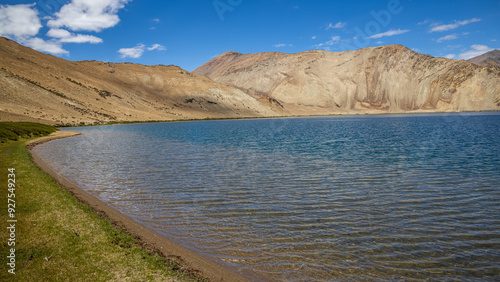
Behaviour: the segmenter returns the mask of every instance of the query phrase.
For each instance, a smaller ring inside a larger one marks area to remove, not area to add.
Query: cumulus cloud
[[[71,2],[63,6],[59,11],[55,13],[55,17],[47,22],[47,25],[51,28],[59,28],[64,27],[74,31],[90,31],[99,32],[103,30],[114,26],[118,24],[120,20],[117,14],[120,9],[122,9],[129,0],[72,0]]]
[[[159,44],[153,44],[152,46],[147,48],[148,51],[158,50],[161,51],[167,50],[165,49],[167,48]]]
[[[0,36],[4,36],[12,38],[20,43],[39,51],[59,55],[66,55],[70,53],[63,49],[60,42],[55,40],[51,40],[47,41],[39,37],[35,37],[38,33],[42,26],[40,19],[38,16],[38,12],[34,6],[36,4],[22,4],[18,5],[0,5]]]
[[[482,45],[476,44],[471,46],[471,49],[459,54],[459,59],[461,59],[466,60],[474,57],[479,56],[490,51],[494,50],[494,48],[491,48],[485,45]]]
[[[472,19],[460,21],[455,21],[453,24],[439,25],[432,27],[430,31],[433,32],[439,32],[451,30],[458,28],[458,27],[466,25],[472,23],[481,21],[481,19],[477,18],[472,18]]]
[[[95,36],[71,33],[67,29],[74,31],[88,31],[99,32],[105,29],[110,28],[118,24],[120,20],[117,14],[129,0],[70,0],[72,1],[65,5],[46,23],[51,28],[47,34],[50,37],[56,38],[62,43],[88,43],[95,44],[104,42],[101,38]]]
[[[338,22],[335,24],[329,23],[325,30],[333,29],[337,29],[342,28],[346,26],[346,23],[344,22]]]
[[[57,55],[67,55],[70,53],[66,50],[65,50],[61,47],[61,43],[60,43],[56,41],[46,41],[40,38],[31,38],[24,41],[23,43],[32,48],[39,51],[44,52],[45,52]]]
[[[54,38],[58,38],[60,42],[65,43],[89,43],[93,44],[102,43],[103,41],[102,39],[94,36],[89,35],[75,34],[69,32],[69,31],[61,29],[51,29],[46,35]]]
[[[0,36],[12,37],[16,39],[27,38],[37,35],[39,31],[42,26],[40,20],[38,16],[38,11],[34,8],[34,4],[24,4],[20,5],[0,5]]]
[[[13,39],[36,50],[58,55],[66,55],[70,53],[62,48],[62,43],[90,43],[94,44],[104,42],[101,38],[91,35],[87,35],[69,32],[72,31],[88,31],[99,32],[107,28],[115,26],[120,20],[117,14],[129,0],[71,0],[52,16],[48,17],[47,26],[51,29],[45,34],[53,39],[46,40],[36,36],[42,27],[42,24],[34,4],[8,5],[0,5],[0,36],[5,36]],[[157,46],[151,46],[152,50],[164,50],[164,47],[158,44]],[[160,19],[154,19],[156,23]]]
[[[122,55],[119,57],[124,58],[128,58],[126,57],[133,58],[140,58],[144,52],[145,50],[145,45],[143,44],[138,44],[137,46],[130,48],[122,48],[118,50],[118,54],[119,53]]]
[[[397,30],[391,29],[391,30],[381,33],[376,34],[369,37],[368,38],[372,39],[376,39],[378,38],[392,36],[401,34],[411,31],[409,30],[403,30],[399,29]]]
[[[444,58],[452,59],[456,57],[456,55],[454,54],[449,54],[443,57],[446,57]]]
[[[137,46],[130,48],[122,48],[117,51],[120,55],[121,58],[132,58],[136,59],[141,57],[146,50],[150,51],[157,50],[161,51],[162,50],[166,50],[166,47],[163,46],[159,44],[154,44],[149,47],[145,47],[147,46],[143,44],[138,44]]]
[[[452,40],[457,39],[458,37],[458,35],[456,34],[450,34],[452,35],[447,35],[436,40],[439,43],[443,41]]]

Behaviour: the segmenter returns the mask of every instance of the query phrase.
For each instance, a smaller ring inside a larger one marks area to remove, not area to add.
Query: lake
[[[456,113],[447,114],[352,116],[156,123],[67,128],[85,135],[44,143],[34,148],[55,171],[115,208],[172,240],[239,271],[264,280],[304,281],[346,279],[398,279],[496,280],[500,278],[500,113]]]

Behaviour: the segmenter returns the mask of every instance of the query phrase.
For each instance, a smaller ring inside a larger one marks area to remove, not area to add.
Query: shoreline
[[[132,124],[164,123],[181,122],[215,121],[247,120],[270,119],[308,118],[327,117],[357,117],[361,116],[368,117],[374,117],[388,115],[404,116],[405,115],[419,116],[447,114],[482,114],[486,115],[500,113],[500,111],[493,110],[473,111],[426,111],[391,112],[369,113],[365,112],[353,113],[343,113],[319,115],[293,115],[271,116],[242,117],[214,118],[184,119],[160,120],[151,120],[119,121],[111,121],[104,123],[97,124],[73,125],[57,125],[54,127],[61,128],[81,127],[98,126]]]
[[[206,279],[210,281],[251,281],[252,279],[244,276],[229,268],[215,262],[195,252],[172,241],[153,230],[142,225],[126,215],[118,211],[97,198],[89,194],[79,187],[59,175],[47,165],[33,149],[34,147],[43,143],[58,139],[81,135],[81,133],[66,131],[57,131],[48,136],[36,139],[27,143],[26,147],[27,151],[31,154],[33,163],[39,168],[51,176],[61,188],[65,189],[71,193],[76,199],[90,207],[101,217],[109,219],[112,223],[140,241],[145,249],[157,251],[164,257],[174,257],[182,266]]]

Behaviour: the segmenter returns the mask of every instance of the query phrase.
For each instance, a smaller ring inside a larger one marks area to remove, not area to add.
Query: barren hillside
[[[472,58],[468,60],[467,61],[474,64],[485,67],[492,67],[492,66],[496,67],[500,67],[500,50],[493,50],[482,55]]]
[[[126,63],[108,63],[93,61],[73,62],[35,51],[5,38],[0,38],[0,121],[30,120],[50,124],[90,124],[114,121],[137,121],[301,115],[413,112],[479,111],[500,110],[500,68],[479,66],[463,61],[436,58],[414,52],[400,45],[394,45],[343,52],[309,51],[295,54],[273,53],[242,54],[235,52],[227,52],[206,63],[191,73],[176,66],[148,66]]]
[[[210,79],[192,74],[176,66],[148,66],[125,63],[118,64],[93,61],[73,62],[35,51],[5,38],[0,38],[0,120],[5,121],[29,120],[50,124],[102,123],[110,121],[134,121],[239,117],[274,116],[276,113],[241,90],[215,82]]]
[[[207,76],[218,82],[240,88],[284,114],[327,114],[352,113],[415,112],[483,111],[500,109],[500,69],[482,67],[463,61],[444,59],[420,54],[400,45],[370,47],[354,51],[340,52],[331,52],[314,50],[295,54],[273,53],[242,54],[235,52],[226,52],[196,69],[193,73]]]

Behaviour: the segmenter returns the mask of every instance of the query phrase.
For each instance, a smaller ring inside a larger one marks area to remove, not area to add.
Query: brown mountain
[[[500,50],[493,50],[482,55],[466,60],[469,62],[475,64],[479,66],[488,67],[500,67]]]
[[[239,117],[274,116],[275,112],[240,90],[188,72],[176,66],[148,66],[126,63],[106,63],[94,61],[73,62],[35,51],[5,38],[0,38],[0,121],[13,121],[26,120],[54,124],[102,123],[110,121],[134,121]]]
[[[206,63],[192,73],[175,66],[148,66],[126,63],[108,63],[93,61],[73,62],[35,51],[5,38],[0,38],[0,120],[27,120],[53,124],[103,123],[110,121],[135,121],[300,115],[343,114],[399,112],[472,111],[500,110],[500,69],[480,67],[464,61],[451,60],[419,54],[399,45],[370,48],[344,52],[309,51],[296,54],[270,53],[246,54],[227,52]]]
[[[235,52],[226,52],[196,69],[193,73],[207,76],[215,81],[239,88],[262,101],[266,102],[276,110],[286,114],[320,114],[359,113],[451,111],[475,111],[500,110],[500,69],[491,69],[479,67],[467,62],[434,57],[417,53],[401,45],[390,45],[343,52],[331,52],[315,50],[295,54],[273,53],[242,54]]]

